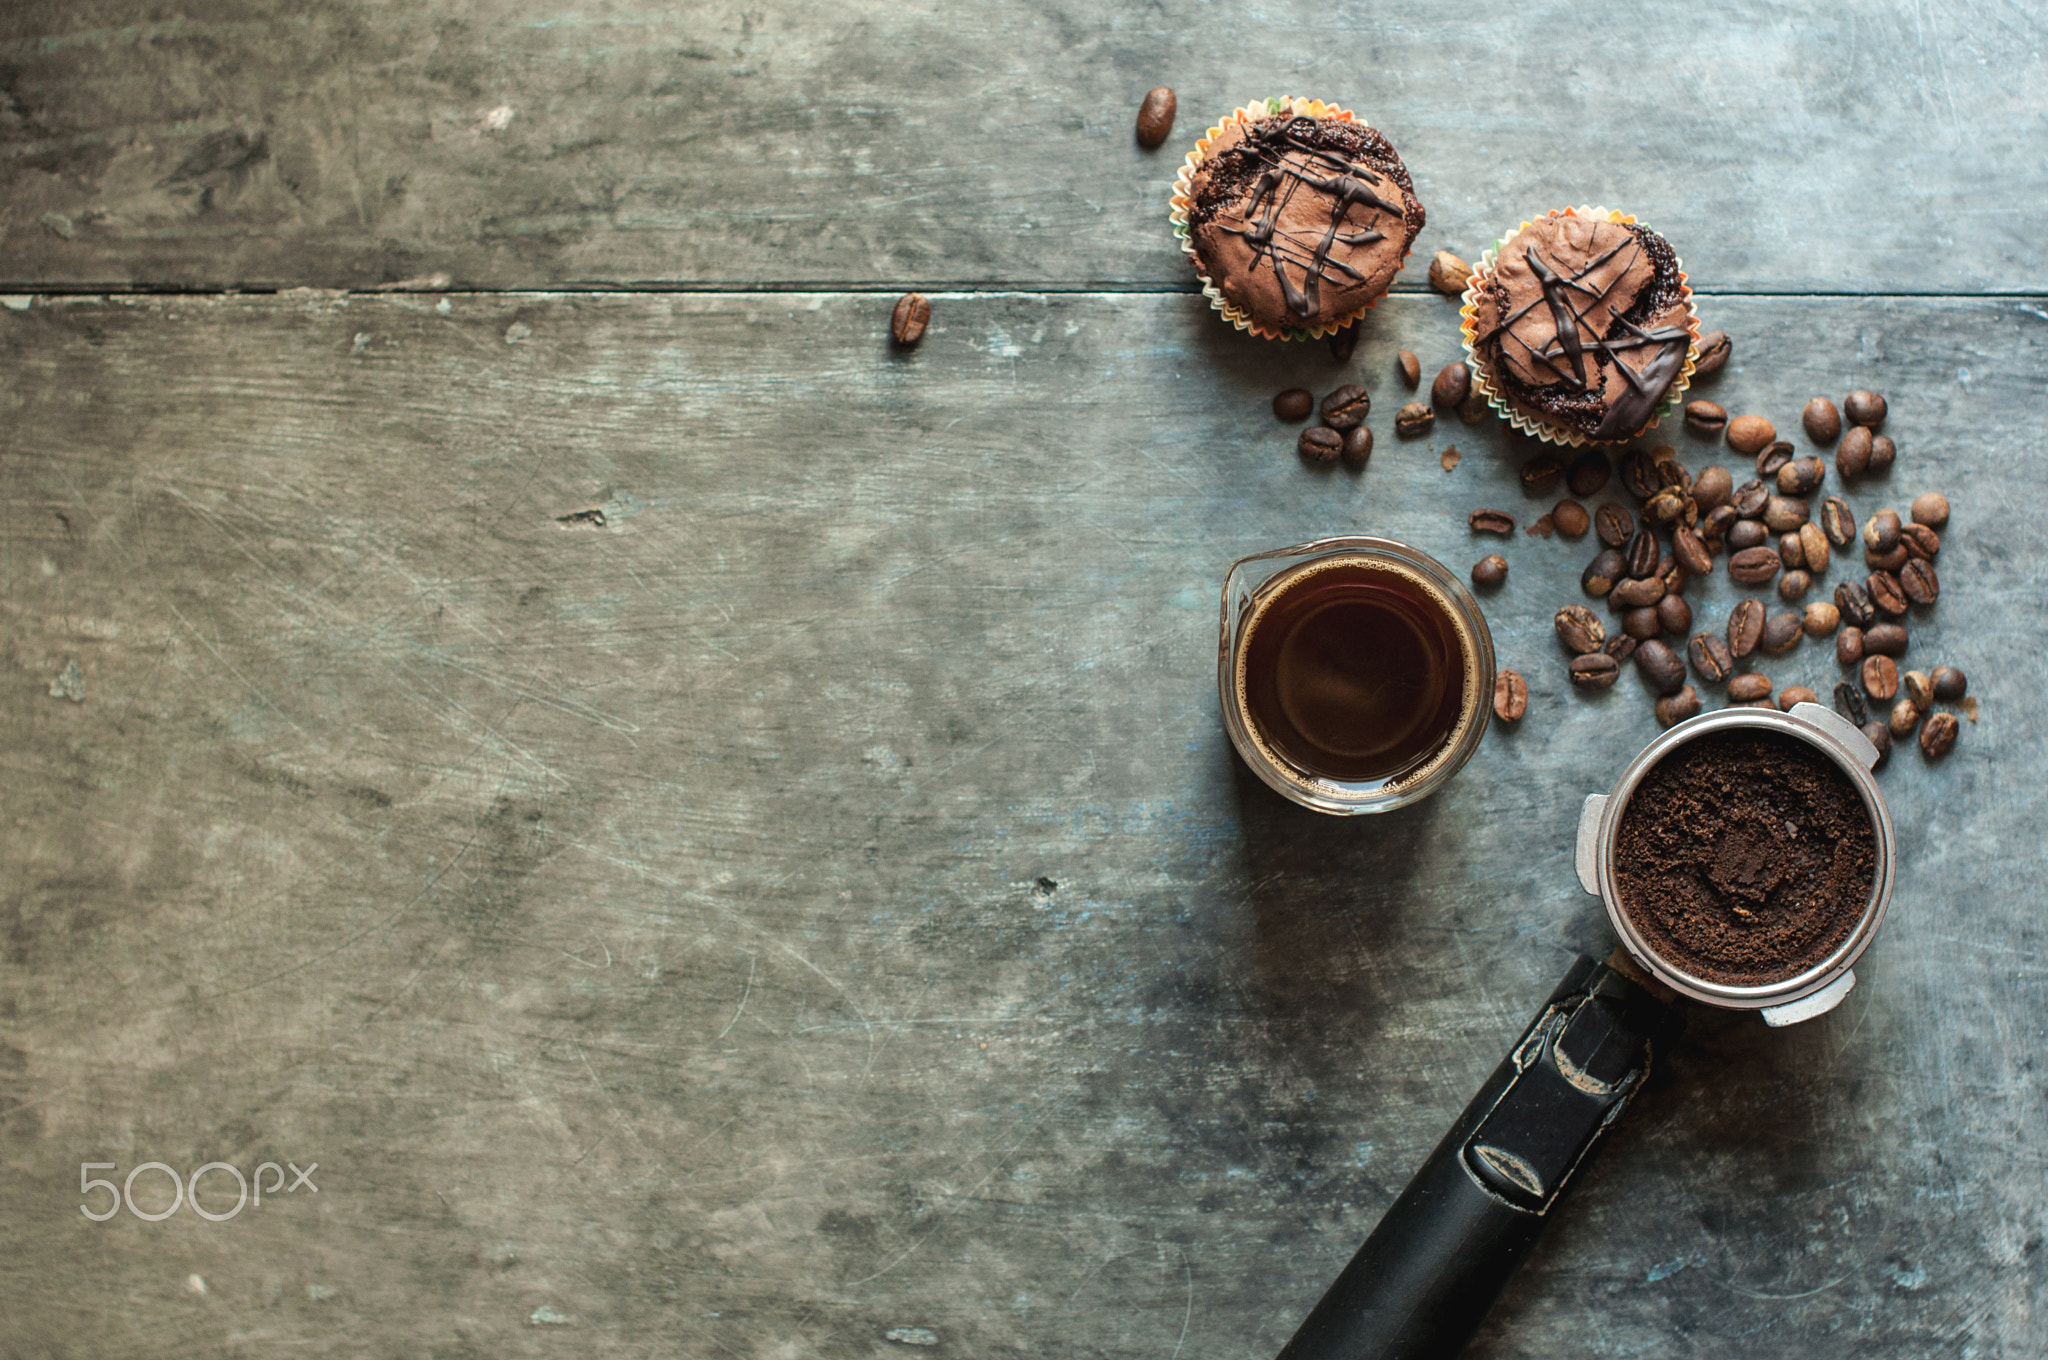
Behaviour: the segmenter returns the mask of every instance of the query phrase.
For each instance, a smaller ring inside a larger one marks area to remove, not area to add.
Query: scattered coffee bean
[[[1934,698],[1931,677],[1925,672],[1913,670],[1904,673],[1901,677],[1902,692],[1906,701],[1912,704],[1917,711],[1924,712],[1931,707]]]
[[[1908,647],[1909,637],[1905,628],[1896,622],[1875,622],[1863,631],[1863,646],[1865,654],[1887,655],[1895,658],[1903,655]]]
[[[1865,692],[1873,699],[1888,702],[1896,696],[1898,689],[1898,671],[1891,657],[1880,655],[1865,656],[1861,664],[1860,675]]]
[[[1838,409],[1830,399],[1823,397],[1816,397],[1807,404],[1802,413],[1802,423],[1809,439],[1814,443],[1824,445],[1833,442],[1841,434],[1842,422]]]
[[[1520,470],[1519,476],[1526,494],[1537,496],[1546,495],[1557,488],[1563,480],[1565,469],[1561,459],[1551,454],[1539,454],[1524,464]]]
[[[1664,642],[1654,637],[1640,642],[1633,659],[1638,670],[1648,684],[1659,693],[1668,695],[1677,693],[1685,683],[1685,664],[1680,655]]]
[[[1790,712],[1793,707],[1801,703],[1819,703],[1818,695],[1809,686],[1795,685],[1786,688],[1777,696],[1777,702],[1781,711]]]
[[[1935,604],[1939,594],[1939,581],[1932,563],[1925,560],[1916,559],[1907,562],[1899,569],[1898,578],[1902,592],[1914,604],[1929,606]]]
[[[1886,764],[1891,748],[1891,737],[1888,729],[1882,721],[1871,720],[1861,728],[1863,734],[1877,750],[1877,757],[1873,764],[1872,769],[1882,768]]]
[[[1759,673],[1750,672],[1734,676],[1729,683],[1727,693],[1731,701],[1741,703],[1753,702],[1770,698],[1773,686],[1769,678]]]
[[[1902,526],[1900,533],[1900,545],[1905,548],[1909,556],[1930,561],[1939,554],[1941,543],[1939,534],[1927,525],[1916,523],[1909,523]]]
[[[1647,456],[1638,450],[1632,450],[1622,456],[1619,468],[1621,479],[1627,490],[1639,500],[1647,500],[1661,488],[1661,484],[1657,479],[1653,465]]]
[[[1621,552],[1614,548],[1608,548],[1595,556],[1582,574],[1582,588],[1590,594],[1605,597],[1625,575],[1625,565]]]
[[[1862,629],[1852,624],[1844,626],[1836,636],[1836,657],[1838,664],[1847,666],[1858,665],[1864,657],[1866,650],[1866,639]]]
[[[1456,406],[1456,413],[1461,422],[1469,425],[1476,423],[1487,414],[1489,408],[1486,399],[1476,391],[1471,393]]]
[[[1625,610],[1620,621],[1623,634],[1641,641],[1657,636],[1662,630],[1657,609],[1653,607],[1638,607]]]
[[[1590,451],[1581,455],[1571,463],[1567,476],[1567,484],[1575,496],[1588,497],[1596,494],[1605,487],[1611,476],[1611,467],[1605,455],[1597,451]]]
[[[1911,557],[1904,545],[1903,540],[1888,551],[1882,552],[1866,549],[1864,559],[1866,566],[1873,571],[1896,573]]]
[[[1719,684],[1733,671],[1733,661],[1726,643],[1713,634],[1701,633],[1692,637],[1688,645],[1688,654],[1694,669],[1710,684]]]
[[[1845,621],[1859,628],[1869,627],[1876,620],[1876,611],[1867,589],[1862,583],[1850,581],[1838,585],[1834,594],[1834,601]]]
[[[1820,486],[1825,476],[1825,466],[1820,459],[1808,456],[1793,458],[1777,471],[1777,482],[1780,492],[1788,495],[1805,496]]]
[[[1373,445],[1373,435],[1369,428],[1362,424],[1343,433],[1341,454],[1347,463],[1356,466],[1362,466],[1370,456]]]
[[[1282,421],[1295,422],[1308,418],[1314,408],[1313,394],[1305,389],[1296,388],[1282,391],[1273,398],[1272,406],[1275,416]]]
[[[1836,684],[1833,693],[1835,706],[1851,723],[1859,727],[1868,721],[1867,712],[1860,690],[1852,683],[1844,681]]]
[[[1843,412],[1853,425],[1864,427],[1874,427],[1883,423],[1887,413],[1887,403],[1882,396],[1874,392],[1859,389],[1848,394],[1843,405]]]
[[[1812,582],[1811,574],[1803,568],[1796,568],[1786,572],[1777,579],[1776,588],[1781,598],[1789,603],[1798,600],[1811,588]]]
[[[1667,550],[1660,555],[1654,574],[1664,580],[1668,591],[1673,589],[1676,582],[1676,588],[1681,590],[1690,577],[1682,571],[1674,556]]]
[[[1510,535],[1514,532],[1515,520],[1512,514],[1501,510],[1481,509],[1472,512],[1468,517],[1469,527],[1476,532]]]
[[[1660,547],[1654,534],[1648,526],[1640,526],[1630,538],[1624,550],[1624,561],[1629,577],[1645,577],[1654,574],[1661,554]]]
[[[1602,543],[1610,547],[1619,548],[1628,542],[1634,531],[1634,518],[1627,509],[1615,502],[1606,502],[1595,512],[1594,527],[1597,535]]]
[[[1877,435],[1872,439],[1868,471],[1874,474],[1881,474],[1889,469],[1895,461],[1896,451],[1893,441],[1886,435]]]
[[[1354,428],[1365,420],[1370,411],[1370,397],[1362,386],[1348,384],[1338,388],[1326,396],[1320,404],[1320,412],[1325,425],[1340,432]]]
[[[1448,251],[1440,250],[1434,255],[1428,271],[1428,280],[1432,287],[1446,296],[1457,297],[1464,293],[1470,280],[1471,268],[1465,261]]]
[[[1966,675],[1959,669],[1950,665],[1936,665],[1931,677],[1932,691],[1935,698],[1945,702],[1957,702],[1965,696],[1967,689]]]
[[[1342,453],[1343,437],[1338,431],[1317,425],[1304,430],[1297,439],[1298,452],[1304,459],[1319,463],[1334,462]]]
[[[1560,640],[1569,652],[1579,655],[1583,655],[1599,651],[1606,639],[1605,627],[1591,610],[1581,605],[1570,605],[1558,610],[1554,617],[1554,625]]]
[[[1768,655],[1781,655],[1793,649],[1804,636],[1801,617],[1788,612],[1770,616],[1762,627],[1758,646],[1761,651]]]
[[[1726,547],[1731,553],[1767,544],[1770,532],[1760,520],[1742,519],[1730,525],[1724,537]]]
[[[1731,494],[1730,503],[1742,518],[1751,519],[1760,517],[1768,503],[1770,494],[1768,489],[1760,479],[1750,481],[1737,486]]]
[[[1857,532],[1853,515],[1845,500],[1837,496],[1828,498],[1823,504],[1819,520],[1820,525],[1829,542],[1836,548],[1844,547],[1854,540]]]
[[[892,338],[897,345],[907,347],[916,345],[925,333],[930,320],[931,306],[928,300],[920,294],[912,292],[900,297],[892,310],[890,329]]]
[[[1746,658],[1755,652],[1759,644],[1765,620],[1765,609],[1759,600],[1745,599],[1736,604],[1731,613],[1726,632],[1729,655],[1738,660]]]
[[[1730,419],[1727,423],[1727,443],[1739,452],[1752,455],[1757,454],[1776,439],[1776,429],[1769,420],[1759,415],[1745,414]]]
[[[1728,503],[1733,491],[1732,474],[1726,468],[1719,465],[1709,465],[1699,473],[1692,486],[1691,494],[1702,515],[1706,515],[1720,506]]]
[[[1569,666],[1569,680],[1574,687],[1587,690],[1604,690],[1612,687],[1618,675],[1620,665],[1615,658],[1601,651],[1574,657]]]
[[[1788,441],[1775,440],[1765,446],[1756,456],[1756,469],[1759,477],[1767,481],[1775,481],[1785,467],[1793,461],[1794,447]]]
[[[1684,410],[1685,423],[1694,430],[1711,435],[1719,435],[1728,425],[1728,414],[1724,408],[1711,401],[1701,399],[1686,403]]]
[[[1816,601],[1807,605],[1802,616],[1802,626],[1809,637],[1817,638],[1827,636],[1835,632],[1840,620],[1839,609],[1828,601]]]
[[[1777,575],[1781,565],[1777,552],[1767,545],[1740,549],[1729,558],[1728,573],[1737,582],[1748,585],[1759,585],[1769,582]]]
[[[1803,543],[1797,531],[1781,535],[1776,545],[1782,565],[1788,570],[1799,569],[1805,565]]]
[[[1959,723],[1953,714],[1943,712],[1930,715],[1920,732],[1919,743],[1924,756],[1930,760],[1944,757],[1954,746],[1959,730]]]
[[[1829,540],[1821,526],[1810,522],[1797,530],[1803,557],[1803,566],[1816,577],[1825,574],[1831,559],[1831,550]]]
[[[1490,554],[1482,559],[1471,568],[1471,578],[1475,585],[1485,588],[1497,587],[1505,581],[1508,571],[1508,562],[1501,554]]]
[[[1429,406],[1417,402],[1404,405],[1397,413],[1395,421],[1397,434],[1406,437],[1414,437],[1427,434],[1434,425],[1435,413]]]
[[[1619,663],[1624,663],[1631,659],[1638,645],[1638,640],[1623,632],[1618,631],[1610,636],[1603,650],[1608,655],[1612,657]]]
[[[1910,735],[1918,725],[1921,714],[1921,710],[1913,705],[1910,700],[1901,698],[1891,709],[1887,722],[1887,728],[1896,740]]]
[[[1432,385],[1431,402],[1439,411],[1453,411],[1470,393],[1471,374],[1466,364],[1460,362],[1447,365],[1437,374]]]
[[[1686,684],[1675,693],[1659,698],[1654,705],[1655,716],[1660,725],[1667,728],[1697,715],[1701,710],[1701,701],[1692,686]]]
[[[1906,614],[1910,604],[1898,578],[1887,571],[1875,571],[1866,579],[1865,586],[1876,609],[1881,613],[1896,618]]]
[[[1332,331],[1327,338],[1327,346],[1334,360],[1340,365],[1348,364],[1354,354],[1358,339],[1359,327],[1355,324],[1350,324]]]
[[[1851,428],[1842,438],[1836,452],[1836,466],[1838,474],[1845,482],[1861,477],[1869,470],[1874,440],[1869,429],[1857,425]]]
[[[1169,137],[1174,123],[1177,106],[1176,96],[1172,89],[1162,86],[1149,90],[1141,103],[1136,122],[1136,134],[1138,142],[1147,149],[1157,148]]]
[[[1653,495],[1644,507],[1644,517],[1652,522],[1660,524],[1670,524],[1690,515],[1696,519],[1698,512],[1696,504],[1678,486],[1666,486]]]
[[[1420,375],[1420,365],[1418,357],[1412,352],[1402,349],[1397,355],[1397,368],[1405,384],[1412,389],[1418,386]]]
[[[1810,520],[1810,509],[1808,501],[1802,498],[1774,495],[1767,498],[1762,521],[1774,532],[1782,533],[1794,530]]]
[[[1694,374],[1702,377],[1722,368],[1732,355],[1732,341],[1725,331],[1715,330],[1702,335],[1698,338]]]
[[[1678,565],[1693,576],[1704,576],[1712,569],[1712,555],[1702,538],[1691,527],[1681,524],[1674,528],[1672,551]]]
[[[1668,592],[1655,606],[1655,612],[1662,632],[1683,638],[1691,629],[1693,621],[1693,612],[1690,606],[1680,594]]]
[[[1618,584],[1610,595],[1610,604],[1618,608],[1628,609],[1655,605],[1667,595],[1668,589],[1662,578],[1653,575],[1647,577],[1627,579]]]
[[[1583,535],[1590,526],[1591,518],[1584,506],[1575,500],[1566,499],[1559,502],[1551,512],[1552,523],[1559,534],[1568,538],[1577,538]]]
[[[1493,701],[1493,709],[1497,718],[1504,722],[1517,722],[1526,714],[1528,694],[1526,681],[1519,673],[1511,669],[1502,669],[1496,673]]]
[[[1912,522],[1937,531],[1946,526],[1950,513],[1949,501],[1942,493],[1930,492],[1916,497],[1910,508]]]

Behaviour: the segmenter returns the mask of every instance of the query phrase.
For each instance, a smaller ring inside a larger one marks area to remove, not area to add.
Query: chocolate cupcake
[[[1697,321],[1681,264],[1667,240],[1633,218],[1605,208],[1560,209],[1521,226],[1476,265],[1463,300],[1462,329],[1477,388],[1508,421],[1538,437],[1569,444],[1616,442],[1636,437],[1668,411],[1688,385],[1696,357]]]
[[[1172,221],[1214,307],[1236,326],[1267,338],[1309,338],[1349,325],[1378,301],[1400,268],[1426,217],[1403,162],[1384,137],[1345,111],[1317,101],[1290,97],[1235,110],[1188,154],[1174,194]]]

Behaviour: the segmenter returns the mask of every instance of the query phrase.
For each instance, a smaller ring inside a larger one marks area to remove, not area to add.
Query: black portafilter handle
[[[1280,1354],[1279,1360],[1449,1360],[1462,1350],[1531,1248],[1566,1190],[1647,1078],[1654,1050],[1677,1031],[1677,1012],[1609,964],[1581,957]]]

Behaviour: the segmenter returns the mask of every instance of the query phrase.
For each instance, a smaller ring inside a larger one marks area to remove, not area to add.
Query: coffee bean
[[[1727,423],[1727,443],[1739,452],[1755,455],[1776,439],[1776,429],[1769,420],[1759,415],[1747,414],[1731,418]]]
[[[1725,331],[1715,330],[1702,335],[1698,338],[1694,372],[1696,376],[1704,376],[1712,373],[1723,367],[1732,355],[1732,341]]]
[[[1912,603],[1924,606],[1934,605],[1939,595],[1939,583],[1932,562],[1916,559],[1906,563],[1899,571],[1898,578],[1903,593]]]
[[[1465,261],[1448,251],[1440,250],[1434,255],[1428,271],[1428,280],[1432,287],[1446,296],[1457,297],[1464,293],[1470,280],[1471,268]]]
[[[1466,363],[1459,362],[1447,365],[1439,371],[1432,384],[1431,403],[1441,411],[1453,411],[1471,392],[1471,375]]]
[[[1755,466],[1759,477],[1767,481],[1775,481],[1784,468],[1793,461],[1794,447],[1788,441],[1774,440],[1757,453]]]
[[[1370,397],[1362,386],[1348,384],[1338,388],[1326,396],[1320,404],[1320,412],[1325,425],[1336,430],[1343,431],[1355,428],[1365,420],[1370,411]]]
[[[1674,694],[1659,698],[1654,705],[1655,716],[1660,725],[1667,728],[1697,715],[1701,710],[1701,702],[1696,692],[1690,685],[1685,685]]]
[[[1953,748],[1959,732],[1959,723],[1953,714],[1944,712],[1931,715],[1921,729],[1919,743],[1924,757],[1931,760],[1943,757]]]
[[[1836,684],[1833,691],[1834,705],[1851,723],[1859,727],[1868,721],[1867,712],[1860,690],[1852,683],[1844,681]]]
[[[1498,587],[1505,581],[1508,571],[1508,563],[1501,554],[1490,554],[1482,559],[1471,568],[1470,576],[1475,585],[1486,588]]]
[[[1642,526],[1631,536],[1624,550],[1624,561],[1629,577],[1645,577],[1654,573],[1662,551],[1650,527]]]
[[[1761,602],[1754,599],[1745,599],[1736,604],[1731,613],[1726,632],[1728,650],[1731,657],[1738,660],[1746,658],[1754,653],[1759,644],[1765,620],[1765,611]]]
[[[1282,391],[1273,398],[1272,406],[1275,416],[1282,421],[1295,422],[1308,418],[1314,407],[1314,395],[1305,389],[1296,388]]]
[[[1363,465],[1370,456],[1373,445],[1373,435],[1369,428],[1362,424],[1343,433],[1341,453],[1345,461],[1355,467]]]
[[[1895,510],[1883,509],[1874,513],[1865,524],[1862,535],[1866,548],[1880,552],[1887,552],[1897,544],[1901,530],[1901,521]]]
[[[1683,637],[1690,631],[1693,621],[1693,610],[1680,594],[1668,593],[1655,605],[1655,611],[1661,631],[1676,637]]]
[[[1358,339],[1359,327],[1355,324],[1343,326],[1331,332],[1327,338],[1327,346],[1334,360],[1340,365],[1348,364],[1354,354]]]
[[[1493,700],[1493,710],[1497,718],[1504,722],[1517,722],[1526,714],[1528,693],[1526,681],[1519,673],[1511,669],[1502,669],[1496,673]]]
[[[1619,467],[1620,476],[1625,487],[1639,500],[1646,500],[1661,489],[1661,483],[1657,480],[1652,462],[1644,453],[1638,450],[1632,450],[1622,456]]]
[[[931,306],[928,300],[918,293],[912,292],[900,297],[892,310],[890,329],[892,338],[897,345],[906,347],[915,346],[924,335],[930,320]]]
[[[1688,653],[1693,667],[1707,683],[1719,684],[1733,671],[1733,661],[1726,643],[1713,634],[1702,633],[1693,636],[1688,645]]]
[[[1525,493],[1534,496],[1548,495],[1562,482],[1565,470],[1562,460],[1553,454],[1540,454],[1523,465],[1519,474]]]
[[[1598,493],[1607,483],[1611,476],[1611,467],[1605,455],[1597,451],[1590,451],[1581,455],[1572,462],[1567,474],[1567,484],[1575,496],[1589,497]]]
[[[1512,514],[1501,510],[1481,509],[1472,512],[1468,517],[1468,524],[1472,531],[1508,535],[1514,532],[1515,520]]]
[[[1587,607],[1580,605],[1570,605],[1558,610],[1554,617],[1554,625],[1561,642],[1572,653],[1582,655],[1599,651],[1606,639],[1605,628],[1597,616]]]
[[[1835,456],[1838,475],[1846,482],[1862,476],[1869,470],[1874,439],[1866,427],[1856,426],[1843,435]]]
[[[1876,611],[1868,591],[1862,583],[1850,581],[1838,585],[1834,594],[1834,601],[1845,621],[1859,628],[1869,627],[1876,619]]]
[[[1876,654],[1897,657],[1903,655],[1907,649],[1909,638],[1906,629],[1900,624],[1888,621],[1874,623],[1863,631],[1863,646],[1866,654]]]
[[[1582,588],[1590,594],[1605,597],[1625,575],[1625,565],[1621,552],[1617,549],[1609,548],[1596,555],[1582,574]]]
[[[1865,427],[1874,427],[1883,423],[1887,413],[1887,403],[1882,396],[1874,392],[1860,389],[1849,393],[1843,405],[1844,414],[1853,425]]]
[[[1679,566],[1694,576],[1704,576],[1712,569],[1712,555],[1699,535],[1691,527],[1681,524],[1673,529],[1673,554]]]
[[[1623,633],[1640,641],[1657,636],[1661,628],[1656,608],[1650,607],[1629,608],[1622,614],[1621,627]]]
[[[1931,560],[1939,554],[1941,544],[1939,533],[1924,524],[1910,523],[1902,526],[1900,533],[1900,544],[1907,552],[1909,557]]]
[[[1655,605],[1665,597],[1668,591],[1664,581],[1655,575],[1646,577],[1627,579],[1618,584],[1610,595],[1610,605],[1626,609]]]
[[[1820,459],[1808,456],[1793,458],[1777,471],[1777,482],[1780,492],[1788,495],[1805,496],[1820,486],[1825,476],[1825,466]]]
[[[1683,659],[1666,643],[1656,638],[1640,641],[1634,656],[1634,662],[1639,672],[1650,686],[1661,694],[1675,694],[1684,686],[1686,672]]]
[[[1864,689],[1871,698],[1889,703],[1896,695],[1898,690],[1898,674],[1895,663],[1890,657],[1881,655],[1865,656],[1861,665],[1860,674]]]
[[[1866,549],[1864,556],[1865,565],[1872,571],[1890,572],[1895,573],[1909,560],[1911,556],[1905,547],[1902,539],[1900,543],[1894,545],[1889,551],[1883,552]]]
[[[1709,465],[1699,473],[1692,486],[1691,495],[1703,515],[1728,502],[1733,490],[1732,474],[1726,468],[1719,465]]]
[[[1782,565],[1788,570],[1798,569],[1804,566],[1804,548],[1798,532],[1783,534],[1778,540],[1776,545]]]
[[[1791,651],[1804,636],[1801,619],[1798,615],[1790,613],[1779,613],[1768,618],[1762,627],[1758,645],[1760,650],[1769,655],[1779,655]]]
[[[1802,617],[1802,626],[1809,637],[1820,638],[1834,633],[1840,621],[1839,609],[1827,601],[1817,601],[1807,605]]]
[[[1934,697],[1945,702],[1956,702],[1963,698],[1967,690],[1967,678],[1960,669],[1943,663],[1937,666],[1932,673],[1931,680]]]
[[[1751,672],[1734,676],[1729,683],[1727,693],[1731,701],[1741,703],[1752,702],[1769,698],[1773,687],[1769,678],[1761,674]]]
[[[1807,404],[1802,413],[1802,423],[1808,437],[1812,442],[1824,445],[1832,442],[1841,434],[1842,424],[1840,415],[1834,403],[1828,398],[1816,397]]]
[[[1685,423],[1694,430],[1711,435],[1719,435],[1728,424],[1728,415],[1725,409],[1716,403],[1702,399],[1686,403],[1684,410]]]
[[[1575,656],[1569,665],[1569,680],[1574,687],[1587,690],[1602,690],[1611,688],[1618,676],[1619,664],[1615,658],[1602,652]]]
[[[1843,626],[1836,636],[1835,650],[1838,664],[1848,666],[1859,664],[1864,657],[1866,650],[1866,639],[1862,629],[1852,624]]]
[[[1737,582],[1748,585],[1760,585],[1768,582],[1777,575],[1781,565],[1777,552],[1767,545],[1740,549],[1729,558],[1728,573]]]
[[[1838,496],[1828,498],[1823,504],[1819,520],[1820,525],[1829,542],[1836,548],[1844,547],[1854,540],[1857,532],[1853,515],[1845,500]]]
[[[1343,437],[1336,430],[1318,426],[1305,429],[1298,438],[1297,448],[1301,457],[1312,462],[1325,463],[1336,461],[1342,451]]]
[[[1404,405],[1396,414],[1395,423],[1397,434],[1407,438],[1427,434],[1434,425],[1435,413],[1429,406],[1417,402]]]
[[[1893,441],[1886,435],[1877,435],[1872,439],[1868,471],[1874,474],[1880,474],[1888,470],[1895,461],[1896,451]]]
[[[1559,502],[1551,512],[1552,523],[1558,533],[1567,538],[1578,538],[1586,532],[1590,525],[1590,517],[1584,506],[1575,500],[1566,499]]]
[[[1939,492],[1929,492],[1916,497],[1910,508],[1912,522],[1937,531],[1946,526],[1950,513],[1949,501]]]
[[[1891,710],[1887,722],[1888,729],[1895,739],[1903,738],[1911,734],[1918,725],[1921,713],[1908,699],[1900,699]]]
[[[1831,550],[1829,540],[1821,526],[1809,522],[1798,530],[1805,568],[1817,577],[1825,574],[1831,560]]]
[[[1618,548],[1627,543],[1634,531],[1634,518],[1627,509],[1615,502],[1606,502],[1601,505],[1594,517],[1595,531],[1601,542],[1610,547]]]
[[[1777,704],[1781,711],[1790,712],[1792,708],[1801,703],[1818,703],[1818,696],[1809,686],[1795,685],[1786,688],[1777,696]]]
[[[1768,498],[1762,518],[1767,527],[1778,533],[1789,532],[1808,522],[1810,518],[1809,502],[1802,498],[1775,495]]]
[[[1611,636],[1602,650],[1619,663],[1626,662],[1631,659],[1638,645],[1638,640],[1623,632],[1618,631]]]
[[[1174,90],[1161,86],[1148,91],[1141,103],[1136,122],[1137,141],[1145,148],[1150,149],[1160,146],[1170,134],[1174,123],[1177,104]]]
[[[1888,729],[1883,722],[1874,720],[1865,724],[1861,729],[1863,734],[1877,750],[1877,757],[1872,766],[1873,769],[1881,768],[1886,764],[1891,748],[1891,738]]]
[[[1933,703],[1932,680],[1924,671],[1912,670],[1901,675],[1901,684],[1904,697],[1918,712],[1925,712]]]
[[[1763,545],[1769,541],[1769,531],[1760,520],[1742,519],[1729,526],[1725,536],[1725,545],[1731,553]]]
[[[1895,618],[1903,616],[1908,610],[1910,603],[1897,577],[1886,571],[1874,571],[1866,580],[1865,586],[1876,609],[1881,613]]]
[[[1761,516],[1769,501],[1770,493],[1761,480],[1752,480],[1736,487],[1731,494],[1730,503],[1742,518],[1751,519]]]
[[[1666,486],[1651,497],[1644,507],[1644,518],[1659,524],[1669,524],[1681,519],[1689,513],[1696,518],[1698,512],[1696,504],[1678,486]]]
[[[1666,551],[1660,555],[1654,574],[1665,581],[1667,591],[1680,591],[1691,578],[1684,572],[1670,552]]]
[[[1812,582],[1811,574],[1803,568],[1796,568],[1786,572],[1777,579],[1776,588],[1781,598],[1787,602],[1794,602],[1802,596],[1811,588]]]

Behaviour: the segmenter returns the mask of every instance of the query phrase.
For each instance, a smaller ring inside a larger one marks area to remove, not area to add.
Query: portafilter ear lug
[[[1877,749],[1860,730],[1832,710],[1815,703],[1798,703],[1790,711],[1790,715],[1818,728],[1843,745],[1867,769],[1874,768],[1878,757]]]
[[[1769,1027],[1784,1027],[1817,1017],[1835,1008],[1852,990],[1856,981],[1853,970],[1849,970],[1822,989],[1785,1005],[1762,1009],[1759,1013]]]
[[[1598,873],[1601,845],[1598,837],[1608,795],[1594,794],[1586,797],[1577,833],[1575,860],[1577,875],[1585,891],[1596,896],[1599,894]]]

